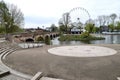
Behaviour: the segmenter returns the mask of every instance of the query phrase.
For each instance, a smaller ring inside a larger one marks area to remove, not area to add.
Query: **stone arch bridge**
[[[39,34],[27,33],[22,33],[18,35],[14,35],[13,37],[13,41],[16,42],[34,42],[36,37],[39,36],[44,37],[42,38],[49,37],[51,38],[49,39],[54,39],[54,38],[59,36],[59,33],[56,32],[52,33],[49,32],[48,34],[48,32],[43,34]]]

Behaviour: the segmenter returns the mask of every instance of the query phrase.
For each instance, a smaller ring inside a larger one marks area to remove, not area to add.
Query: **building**
[[[71,34],[81,34],[83,32],[82,29],[78,29],[77,27],[73,27],[71,30]]]
[[[100,26],[100,32],[109,32],[109,27],[107,26]]]
[[[73,34],[80,34],[85,31],[84,28],[84,27],[83,23],[79,21],[80,22],[76,22],[72,23],[71,28],[72,26],[71,31],[70,33]]]

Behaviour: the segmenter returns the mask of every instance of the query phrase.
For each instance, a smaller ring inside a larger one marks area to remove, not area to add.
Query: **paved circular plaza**
[[[61,56],[65,56],[76,57],[93,57],[106,56],[113,55],[117,53],[118,52],[110,48],[97,46],[85,46],[81,45],[83,46],[65,46],[52,48],[48,50],[49,53]]]
[[[78,52],[73,54],[81,57],[70,56],[69,57],[65,55],[65,56],[63,55],[62,56],[57,54],[58,55],[51,53],[47,52],[54,49],[57,50],[54,48],[62,48],[61,53],[62,54],[63,54],[63,52],[66,54],[70,53],[66,53],[64,46],[45,46],[38,48],[25,49],[14,52],[6,57],[6,59],[2,61],[10,67],[18,71],[29,74],[33,75],[40,71],[44,73],[44,75],[52,77],[61,78],[65,79],[66,80],[117,80],[117,77],[120,77],[120,45],[118,44],[96,44],[92,45],[88,45],[72,46],[72,48],[68,46],[66,50],[72,52],[74,51],[70,49],[77,49],[79,46]],[[88,51],[84,53],[85,54],[89,54],[90,57],[86,56],[82,57],[77,53],[79,53],[83,55],[83,53],[80,53],[81,50]],[[97,52],[99,52],[100,56],[98,56],[98,53],[97,53],[97,57],[93,56],[91,58],[91,54],[93,54],[93,53],[94,49],[98,49],[95,51]],[[83,46],[86,47],[88,48],[83,48]],[[104,52],[106,52],[104,57]],[[82,46],[82,50],[81,48],[80,46]],[[72,53],[68,54],[70,55]],[[89,52],[91,53],[87,53],[88,52]],[[112,51],[114,52],[111,52]]]

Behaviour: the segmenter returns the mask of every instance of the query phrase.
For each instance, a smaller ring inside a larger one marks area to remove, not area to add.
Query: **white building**
[[[72,23],[72,27],[73,27],[71,30],[71,34],[80,34],[85,31],[84,27],[84,23],[83,25],[79,20],[79,22],[75,23],[77,22]]]

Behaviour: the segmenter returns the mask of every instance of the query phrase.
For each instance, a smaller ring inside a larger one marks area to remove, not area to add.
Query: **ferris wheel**
[[[87,23],[85,22],[89,20],[90,20],[90,15],[88,11],[84,8],[80,7],[78,7],[71,9],[69,12],[70,21],[73,23],[76,22],[81,22],[83,24]]]

